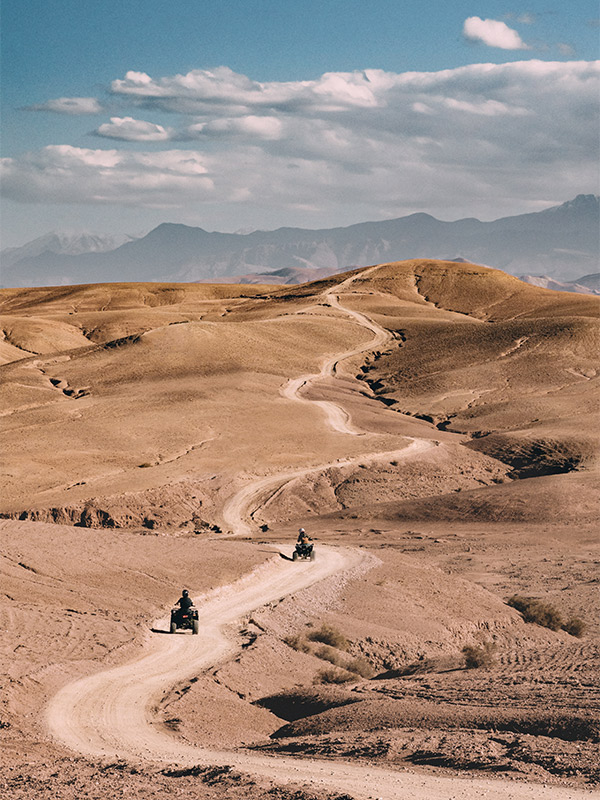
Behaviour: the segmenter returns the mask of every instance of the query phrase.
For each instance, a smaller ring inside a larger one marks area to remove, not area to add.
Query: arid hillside
[[[0,627],[5,631],[0,648],[0,730],[9,758],[0,785],[8,797],[25,798],[32,785],[40,798],[73,800],[93,784],[105,795],[198,797],[295,798],[368,797],[367,765],[374,765],[379,797],[396,798],[400,780],[453,780],[468,773],[473,790],[457,797],[576,797],[599,780],[595,754],[600,735],[598,590],[600,298],[540,289],[496,270],[463,263],[416,260],[374,266],[298,286],[179,284],[113,284],[0,290],[3,456],[0,507]],[[162,636],[163,619],[184,584],[206,611],[204,637]],[[506,601],[517,594],[552,608],[550,627],[537,624]],[[316,539],[317,562],[293,565],[290,554],[300,525]],[[418,797],[450,797],[455,784],[429,784],[405,790]],[[221,644],[210,614],[222,624],[227,645]],[[45,762],[59,758],[51,786]]]

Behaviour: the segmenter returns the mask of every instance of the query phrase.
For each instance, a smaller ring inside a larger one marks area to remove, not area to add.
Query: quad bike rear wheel
[[[170,632],[171,634],[176,633],[177,627],[176,623],[175,621],[171,621],[170,626]]]
[[[197,619],[193,619],[192,622],[192,633],[196,635],[198,634],[199,630],[199,622]]]

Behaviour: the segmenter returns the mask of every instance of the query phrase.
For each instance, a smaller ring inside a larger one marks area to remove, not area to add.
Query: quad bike
[[[306,560],[315,561],[315,552],[313,542],[311,541],[303,542],[301,541],[296,544],[295,550],[291,558],[295,561],[300,560]]]
[[[179,629],[191,629],[193,634],[198,634],[199,627],[198,614],[198,610],[193,605],[187,609],[181,609],[177,607],[172,608],[170,622],[170,633],[174,633]]]

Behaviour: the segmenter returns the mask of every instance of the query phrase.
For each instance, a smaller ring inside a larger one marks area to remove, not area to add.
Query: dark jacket
[[[177,602],[177,603],[183,611],[188,610],[193,604],[193,600],[188,596],[182,596]]]

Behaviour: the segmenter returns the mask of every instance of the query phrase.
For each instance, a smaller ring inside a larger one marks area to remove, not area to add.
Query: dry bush
[[[366,658],[360,656],[348,662],[345,666],[347,670],[365,678],[371,678],[375,673],[375,671],[371,664]]]
[[[551,605],[543,602],[535,598],[513,595],[507,602],[508,605],[518,610],[523,616],[524,621],[531,622],[555,631],[559,630],[563,625],[562,617],[559,611]]]
[[[356,675],[366,678],[371,678],[375,672],[371,664],[363,657],[358,657],[348,661],[343,658],[337,649],[327,646],[322,646],[314,652],[317,657]]]
[[[496,645],[490,642],[487,642],[480,647],[468,645],[462,648],[462,652],[464,657],[466,669],[479,668],[488,668],[494,664]]]
[[[341,684],[356,680],[356,676],[345,670],[331,668],[320,670],[314,678],[314,684],[322,683],[323,684]]]
[[[563,629],[572,636],[580,638],[583,634],[585,630],[586,626],[585,622],[581,619],[577,617],[573,617],[563,624]]]
[[[300,652],[306,653],[310,652],[310,647],[301,635],[295,634],[297,635],[288,636],[283,639],[284,643],[293,649]]]
[[[312,641],[317,641],[346,652],[349,648],[349,643],[346,637],[337,629],[324,623],[321,628],[311,631],[307,634],[307,638]]]
[[[337,650],[328,646],[322,646],[316,650],[314,654],[319,658],[328,662],[336,666],[344,666],[344,662],[341,656]]]

